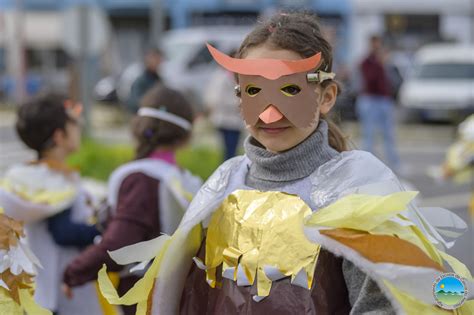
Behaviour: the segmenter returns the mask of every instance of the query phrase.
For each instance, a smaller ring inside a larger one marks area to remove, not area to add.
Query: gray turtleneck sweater
[[[251,136],[246,139],[244,145],[246,154],[252,163],[246,177],[246,185],[255,189],[264,191],[269,190],[276,190],[281,187],[302,179],[310,175],[319,167],[340,153],[331,147],[328,142],[328,123],[321,119],[315,132],[302,142],[288,151],[280,153],[273,153],[268,151]],[[343,272],[349,294],[349,299],[352,306],[351,314],[395,314],[395,311],[386,297],[381,291],[377,284],[351,262],[344,260],[343,265]]]

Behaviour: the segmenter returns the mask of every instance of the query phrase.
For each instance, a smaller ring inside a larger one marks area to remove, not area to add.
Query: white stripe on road
[[[0,155],[0,160],[14,160],[18,158],[22,159],[23,158],[27,157],[28,158],[35,155],[33,151],[31,150],[25,149],[21,149],[19,150],[4,152],[3,151]]]
[[[467,209],[471,196],[471,192],[462,192],[464,193],[459,193],[447,195],[438,196],[426,198],[420,198],[418,202],[419,206],[425,207],[429,206],[433,206],[442,207],[449,209],[460,209],[458,208]]]

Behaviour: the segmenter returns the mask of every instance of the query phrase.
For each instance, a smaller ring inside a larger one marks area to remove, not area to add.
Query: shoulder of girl
[[[134,172],[127,175],[122,182],[122,184],[125,183],[138,183],[136,182],[144,183],[159,182],[159,179],[152,177],[142,172],[138,171],[136,172]]]

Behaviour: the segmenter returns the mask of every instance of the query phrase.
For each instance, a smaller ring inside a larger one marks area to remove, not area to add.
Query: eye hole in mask
[[[246,86],[245,91],[248,95],[252,97],[257,95],[261,90],[262,89],[252,84],[250,84]]]
[[[298,85],[294,84],[287,84],[280,88],[280,91],[286,96],[287,96],[291,97],[297,95],[299,92],[300,94],[301,89]]]

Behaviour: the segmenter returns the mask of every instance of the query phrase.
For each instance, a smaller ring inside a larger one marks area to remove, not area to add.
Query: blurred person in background
[[[212,77],[208,85],[205,95],[205,103],[210,115],[210,119],[220,134],[224,144],[224,160],[227,160],[235,156],[241,133],[244,126],[240,117],[239,100],[235,94],[235,89],[236,83],[234,74],[222,68],[217,68]],[[236,53],[236,49],[229,54],[232,56]]]
[[[127,105],[128,110],[133,113],[136,113],[139,107],[140,101],[143,96],[156,84],[162,81],[161,77],[159,76],[158,71],[160,65],[163,59],[162,53],[159,49],[155,48],[150,48],[146,53],[144,59],[144,64],[145,68],[143,72],[134,82],[131,87],[130,93],[128,98]]]
[[[85,250],[70,263],[64,273],[65,293],[70,295],[70,287],[79,287],[97,278],[98,272],[105,263],[110,271],[119,271],[124,268],[114,263],[108,252],[125,246],[152,239],[164,233],[171,235],[178,225],[183,214],[194,194],[200,187],[201,181],[177,165],[175,154],[176,150],[187,144],[190,139],[194,115],[191,106],[181,94],[159,83],[144,95],[140,109],[132,122],[132,132],[136,143],[135,160],[119,167],[109,178],[108,189],[108,205],[110,209],[110,219],[104,231],[101,241]],[[118,288],[120,295],[129,290],[140,277],[127,271],[122,273]],[[123,306],[124,314],[135,314],[135,306]]]
[[[455,183],[462,184],[470,182],[473,188],[474,186],[474,114],[472,114],[462,122],[458,127],[458,136],[455,143],[450,146],[446,154],[445,160],[442,166],[442,176],[446,179],[452,179]],[[469,209],[472,222],[474,222],[474,189],[471,189],[471,196],[469,205]]]
[[[384,49],[382,39],[379,35],[373,35],[370,39],[370,52],[361,63],[360,68],[362,84],[362,93],[357,97],[356,108],[357,114],[362,126],[363,146],[364,150],[374,153],[374,138],[378,131],[382,133],[384,145],[385,157],[389,165],[395,172],[399,172],[400,164],[399,157],[396,150],[395,135],[395,111],[394,93],[390,74],[387,70],[386,63],[388,56],[388,52]]]
[[[62,272],[66,266],[81,249],[93,243],[94,239],[100,234],[98,229],[89,223],[94,213],[92,198],[82,187],[78,172],[66,165],[66,159],[80,148],[81,134],[81,112],[82,106],[58,95],[46,94],[38,97],[22,105],[17,112],[16,131],[25,145],[37,152],[38,159],[29,163],[20,163],[9,168],[0,183],[0,207],[4,208],[7,215],[24,222],[28,242],[34,254],[38,257],[43,268],[39,270],[36,279],[35,301],[45,307],[60,315],[101,314],[98,294],[93,283],[74,290],[75,299],[70,300],[65,298],[60,289]]]

